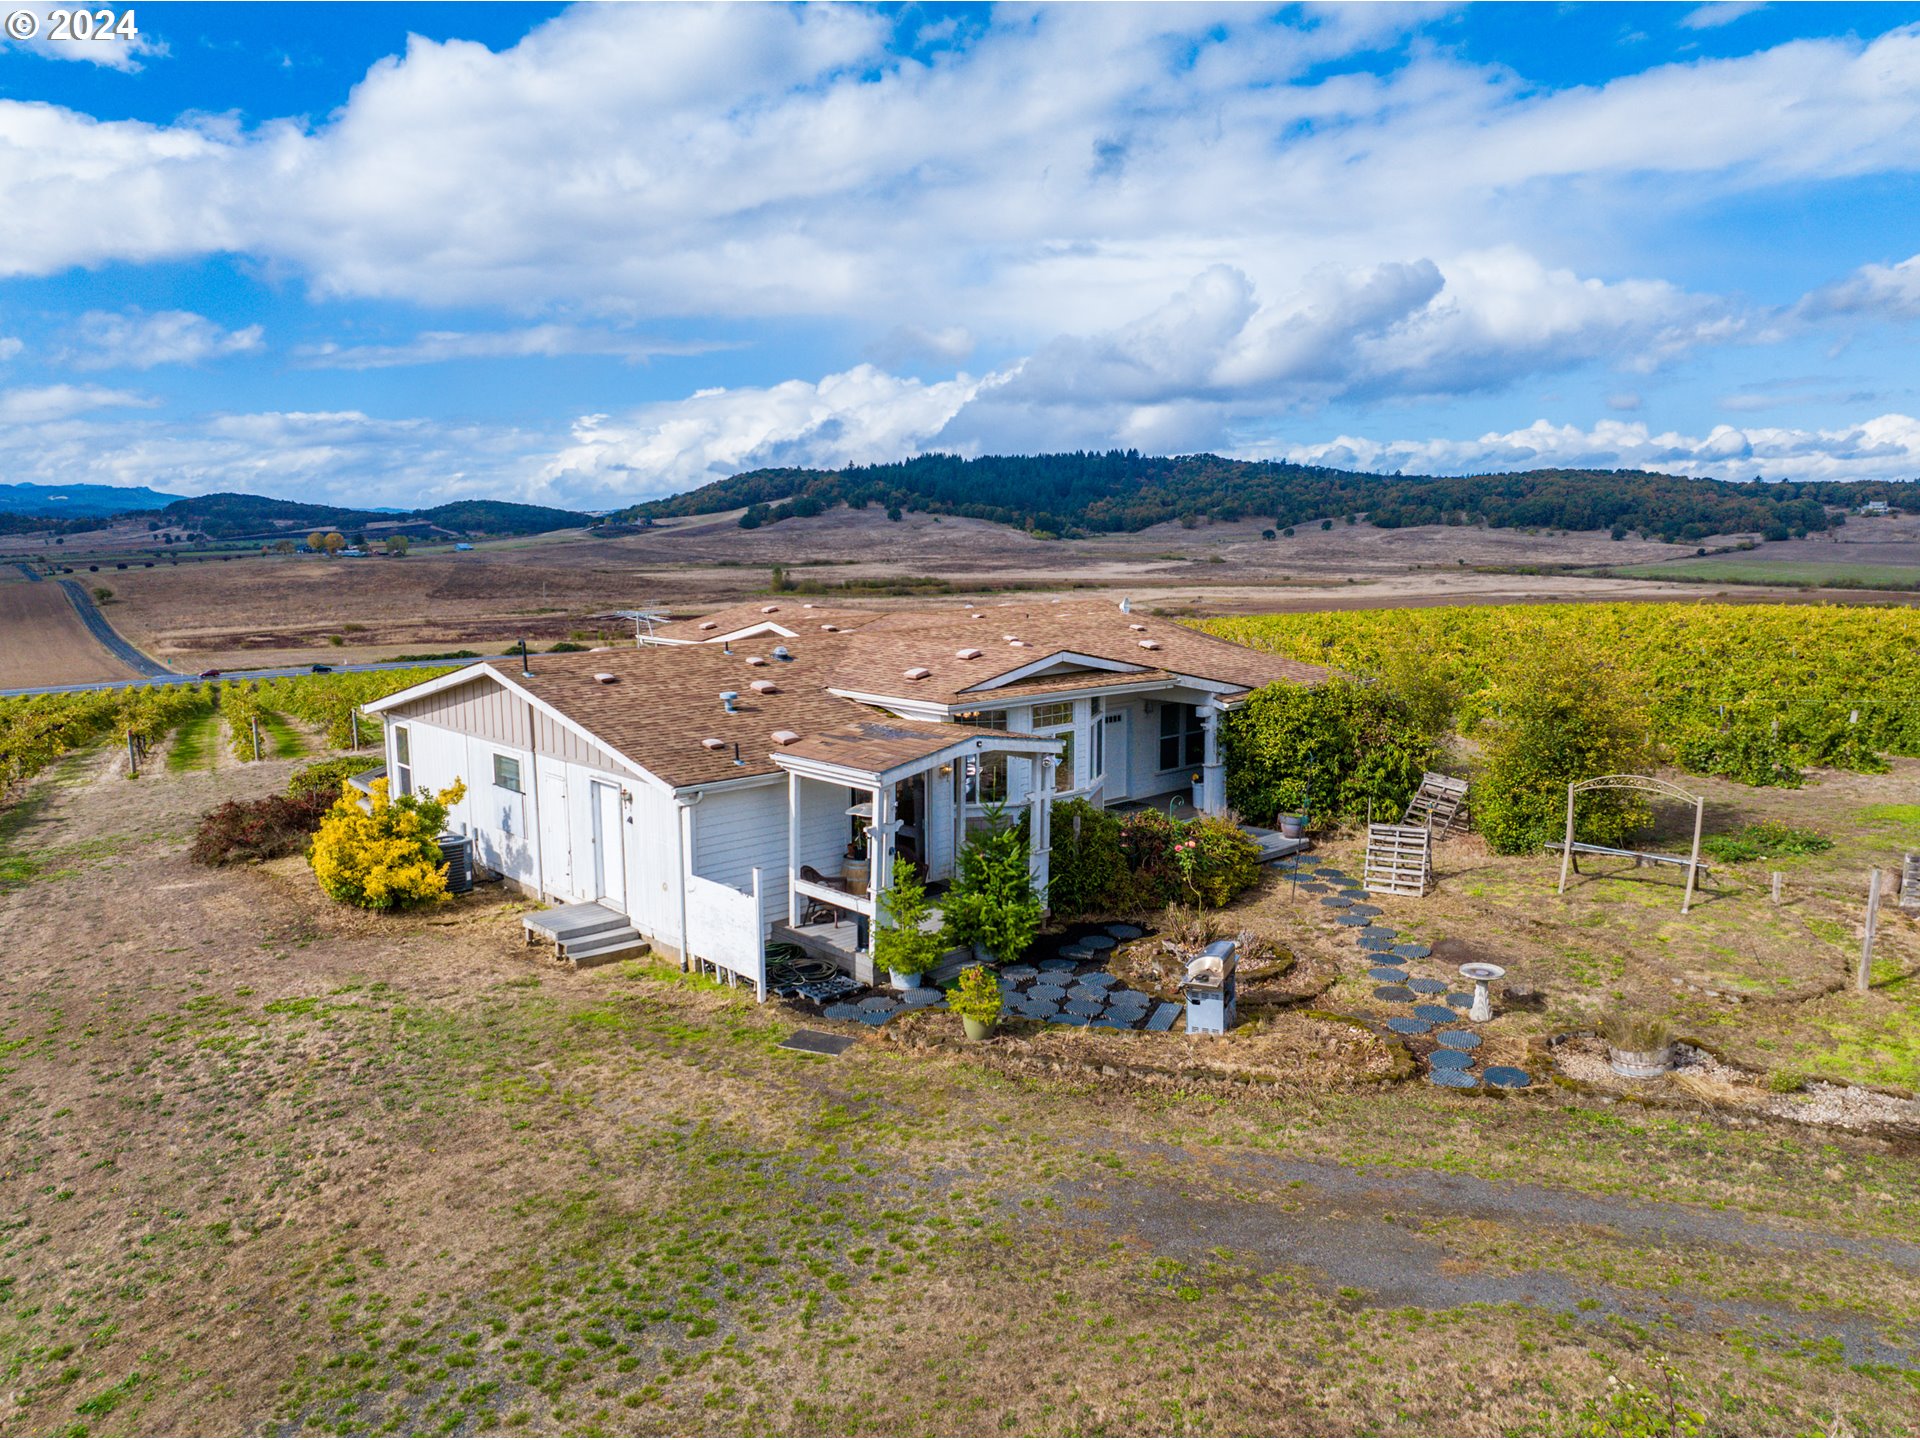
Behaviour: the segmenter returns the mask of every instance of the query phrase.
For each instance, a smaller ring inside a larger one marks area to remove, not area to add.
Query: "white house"
[[[471,837],[476,861],[551,902],[600,905],[661,951],[757,976],[763,943],[774,930],[855,968],[895,855],[912,860],[933,883],[950,878],[966,832],[996,806],[1028,827],[1036,886],[1045,888],[1050,801],[1080,795],[1099,805],[1183,804],[1213,814],[1225,809],[1218,720],[1253,689],[1279,680],[1311,685],[1329,673],[1103,604],[1026,602],[890,612],[784,602],[746,605],[663,626],[640,648],[477,663],[368,705],[384,722],[388,776],[396,794],[467,783],[449,826]]]

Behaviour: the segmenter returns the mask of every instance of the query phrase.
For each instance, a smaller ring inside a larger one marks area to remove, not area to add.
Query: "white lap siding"
[[[787,863],[788,792],[785,775],[770,783],[729,790],[708,790],[692,808],[694,873],[746,893],[753,889],[752,870],[761,869],[763,923],[786,920],[789,905],[786,887]]]

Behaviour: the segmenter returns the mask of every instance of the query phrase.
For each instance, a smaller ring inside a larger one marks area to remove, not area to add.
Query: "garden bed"
[[[1713,1108],[1807,1125],[1840,1129],[1891,1140],[1920,1141],[1920,1100],[1876,1088],[1812,1079],[1792,1089],[1771,1087],[1765,1074],[1730,1063],[1699,1044],[1679,1040],[1673,1044],[1674,1070],[1654,1080],[1628,1080],[1612,1072],[1607,1043],[1596,1035],[1558,1037],[1547,1046],[1559,1075],[1584,1092],[1616,1095],[1654,1103],[1701,1103]]]
[[[1369,1031],[1362,1023],[1329,1017],[1282,1013],[1242,1024],[1225,1036],[1190,1036],[1048,1026],[1026,1020],[1005,1020],[991,1041],[968,1042],[954,1016],[934,1012],[900,1015],[877,1034],[878,1044],[919,1052],[942,1052],[1009,1073],[1039,1078],[1092,1078],[1102,1082],[1218,1092],[1337,1090],[1404,1079],[1412,1067],[1404,1047]]]

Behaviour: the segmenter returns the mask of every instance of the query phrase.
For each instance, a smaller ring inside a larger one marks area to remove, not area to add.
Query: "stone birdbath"
[[[1490,1021],[1493,1017],[1489,984],[1503,977],[1506,972],[1502,966],[1484,962],[1472,962],[1459,966],[1459,973],[1474,983],[1474,996],[1469,1015],[1471,1021],[1481,1023]]]

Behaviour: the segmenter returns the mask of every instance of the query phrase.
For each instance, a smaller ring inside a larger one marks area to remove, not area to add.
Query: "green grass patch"
[[[190,715],[180,726],[166,761],[168,771],[178,773],[212,768],[219,749],[221,720],[217,711],[210,705]]]
[[[298,758],[310,753],[310,747],[299,733],[281,714],[263,710],[259,716],[260,728],[271,740],[269,758],[278,759]]]
[[[1905,590],[1920,589],[1920,566],[1835,562],[1755,559],[1745,555],[1738,557],[1704,557],[1653,564],[1610,568],[1606,573],[1618,577],[1679,582],[1790,586],[1800,588],[1843,588]]]

